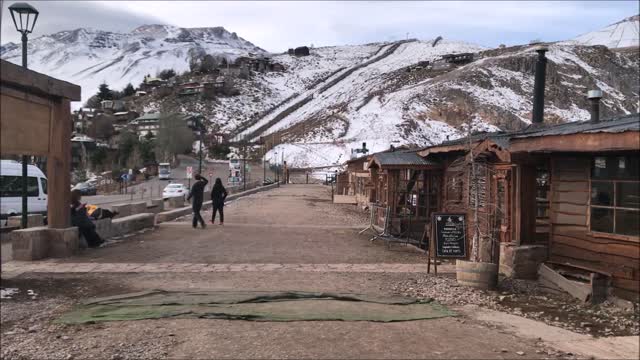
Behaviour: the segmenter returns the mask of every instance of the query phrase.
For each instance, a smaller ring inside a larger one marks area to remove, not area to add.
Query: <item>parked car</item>
[[[189,189],[183,184],[175,183],[171,183],[166,186],[163,191],[163,199],[167,200],[166,199],[174,197],[183,197],[185,200],[189,192]]]
[[[10,160],[0,160],[0,218],[5,219],[10,216],[19,215],[22,211],[22,163]],[[46,215],[47,209],[47,179],[43,172],[37,167],[33,165],[28,165],[27,170],[27,204],[28,213],[38,213]]]
[[[82,195],[85,196],[97,195],[97,190],[96,186],[88,182],[83,182],[76,184],[72,190],[79,190]]]

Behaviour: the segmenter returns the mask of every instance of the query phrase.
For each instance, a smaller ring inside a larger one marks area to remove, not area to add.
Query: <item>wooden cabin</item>
[[[436,193],[439,188],[439,180],[432,175],[435,169],[439,168],[439,164],[428,159],[418,156],[414,150],[395,150],[371,155],[367,166],[370,172],[372,202],[376,204],[378,209],[375,223],[383,228],[385,219],[385,211],[390,211],[391,234],[404,234],[419,239],[432,212],[436,210],[438,198]]]
[[[530,158],[533,164],[541,164],[549,174],[549,261],[555,264],[567,265],[610,277],[613,294],[638,301],[640,278],[640,114],[634,114],[603,121],[566,124],[516,135],[512,138],[510,152],[523,159]],[[535,195],[526,192],[522,197],[521,209],[531,212],[535,207]],[[536,231],[534,225],[528,223],[528,233]],[[522,183],[530,187],[535,185],[530,180]]]
[[[636,114],[601,121],[575,122],[548,127],[534,126],[522,131],[505,134],[482,134],[423,149],[417,153],[424,158],[442,165],[441,169],[430,170],[433,177],[442,176],[442,184],[439,194],[439,211],[466,213],[469,239],[478,238],[478,244],[471,256],[480,261],[500,263],[508,275],[519,277],[535,277],[538,265],[544,262],[610,277],[612,293],[623,298],[637,300],[640,280],[640,185],[639,177],[640,149],[640,116]]]
[[[345,165],[345,169],[343,177],[338,176],[338,181],[337,185],[342,189],[343,193],[337,193],[343,195],[355,196],[355,203],[362,208],[368,207],[370,203],[374,201],[373,196],[373,186],[371,182],[370,172],[368,168],[368,162],[371,156],[369,155],[365,155],[346,161]]]

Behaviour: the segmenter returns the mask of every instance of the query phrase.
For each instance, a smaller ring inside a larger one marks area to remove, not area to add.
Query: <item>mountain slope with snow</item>
[[[426,146],[464,135],[470,123],[474,130],[489,131],[521,129],[530,123],[536,54],[533,47],[528,45],[491,49],[459,41],[421,41],[413,39],[394,42],[312,48],[309,56],[272,55],[272,60],[285,66],[282,72],[253,72],[250,77],[233,78],[238,95],[209,98],[198,96],[179,96],[177,86],[168,94],[154,94],[128,99],[135,111],[150,111],[199,113],[207,118],[209,131],[252,140],[267,136],[281,144],[267,153],[267,158],[284,153],[288,164],[299,168],[340,164],[349,158],[352,148],[360,148],[365,141],[370,151],[381,151],[392,145]],[[183,29],[169,26],[147,25],[125,34],[82,29],[57,33],[32,40],[29,46],[30,68],[82,85],[84,99],[96,92],[98,85],[104,81],[114,89],[120,89],[130,82],[136,85],[146,76],[171,67],[179,73],[189,69],[189,60],[193,55],[211,54],[234,58],[263,50],[222,28]],[[640,61],[637,52],[614,51],[604,46],[586,46],[576,41],[549,43],[545,106],[545,123],[555,123],[589,119],[587,90],[600,89],[604,92],[601,109],[603,117],[638,112],[640,87],[637,82]],[[6,44],[0,50],[1,57],[19,63],[20,50],[16,44]],[[472,54],[472,62],[449,65],[441,60],[449,54]],[[176,82],[205,81],[206,74],[188,74],[177,77]],[[620,23],[627,24],[639,21],[635,16]],[[613,45],[627,45],[620,40]],[[628,39],[616,34],[613,38]]]
[[[602,29],[581,35],[573,39],[574,42],[584,45],[603,45],[612,48],[620,48],[640,45],[640,15],[636,15],[625,19],[619,22],[610,25]]]
[[[231,59],[251,53],[261,53],[265,51],[221,27],[201,28],[181,28],[164,25],[144,25],[128,33],[116,33],[82,28],[70,31],[64,31],[30,40],[28,44],[28,68],[81,85],[83,102],[95,93],[102,82],[109,84],[112,89],[120,90],[130,82],[136,87],[148,73],[153,76],[159,71],[171,68],[178,72],[188,71],[191,56],[203,53],[222,56]],[[9,42],[0,48],[0,58],[16,63],[21,63],[21,46]]]
[[[527,126],[530,122],[536,54],[532,46],[519,46],[502,49],[486,49],[470,44],[452,41],[442,41],[434,47],[430,41],[413,41],[400,44],[389,56],[359,69],[324,91],[316,89],[308,90],[281,108],[283,117],[276,112],[262,118],[241,134],[255,138],[274,134],[286,142],[273,152],[284,150],[290,163],[296,166],[316,166],[340,163],[348,159],[350,149],[360,147],[363,141],[373,151],[383,150],[392,145],[424,146],[461,136],[470,121],[475,130],[489,131],[518,129]],[[585,120],[589,118],[588,105],[585,95],[588,90],[599,88],[606,94],[602,102],[603,117],[639,111],[638,106],[637,63],[622,54],[616,54],[605,48],[563,44],[552,44],[548,53],[545,120],[550,123]],[[448,69],[425,68],[416,65],[423,61],[435,61],[447,53],[475,53],[476,60],[469,64]]]

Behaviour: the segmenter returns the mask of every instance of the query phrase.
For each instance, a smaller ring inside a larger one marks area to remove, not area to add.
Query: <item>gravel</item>
[[[609,302],[597,305],[583,304],[565,293],[546,288],[534,281],[509,279],[505,278],[500,281],[497,291],[485,291],[459,285],[455,279],[455,274],[447,274],[439,276],[427,275],[393,284],[390,291],[396,294],[419,298],[432,298],[441,303],[448,305],[459,305],[474,304],[487,308],[542,321],[550,325],[559,327],[579,333],[590,334],[596,336],[627,336],[640,334],[640,309],[636,303],[633,309],[623,309]]]

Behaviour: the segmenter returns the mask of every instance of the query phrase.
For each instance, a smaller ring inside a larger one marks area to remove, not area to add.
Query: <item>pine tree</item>
[[[135,89],[131,83],[130,83],[124,88],[123,93],[125,97],[126,97],[134,95],[136,90]]]
[[[110,100],[114,99],[113,98],[113,93],[109,88],[109,87],[106,83],[102,83],[99,87],[99,90],[97,94],[99,101]]]

